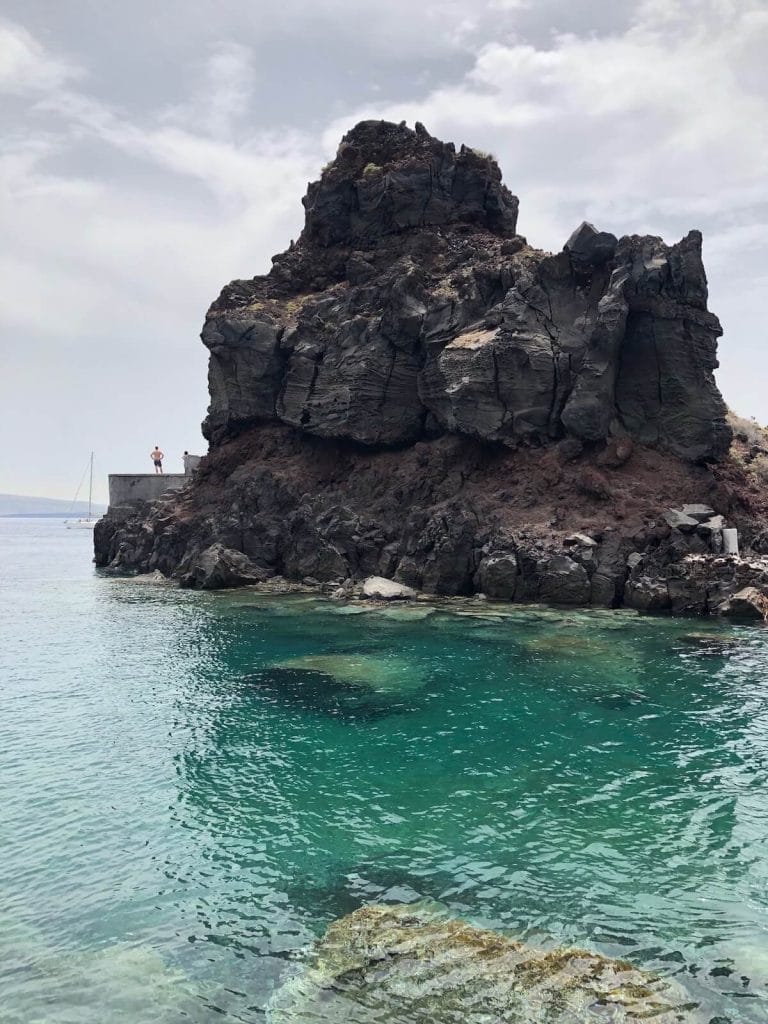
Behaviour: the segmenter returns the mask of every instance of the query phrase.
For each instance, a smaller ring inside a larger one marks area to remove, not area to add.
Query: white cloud
[[[0,91],[20,95],[57,88],[81,73],[78,69],[64,61],[52,57],[25,28],[19,25],[0,20]]]
[[[284,246],[287,234],[298,232],[299,197],[317,162],[300,133],[262,133],[236,142],[219,137],[220,112],[237,117],[245,110],[248,59],[241,46],[217,47],[210,64],[210,88],[182,108],[160,110],[150,123],[137,123],[93,96],[41,79],[32,112],[56,119],[56,131],[40,131],[10,145],[0,157],[0,206],[6,237],[13,240],[0,257],[0,291],[7,297],[2,318],[7,328],[43,331],[50,337],[74,338],[120,309],[120,316],[169,323],[183,305],[200,321],[206,304],[226,280],[249,270],[267,270],[271,254]],[[81,165],[89,166],[88,153],[123,158],[116,172],[109,178],[56,173],[50,166],[73,150],[82,153]],[[59,66],[32,41],[41,63]]]
[[[213,138],[230,139],[239,124],[244,123],[249,113],[257,80],[251,49],[241,44],[229,41],[215,45],[201,69],[202,85],[197,94],[184,103],[170,107],[159,115],[161,119],[177,126],[183,126]]]
[[[386,3],[352,4],[347,0],[279,0],[261,7],[260,14],[264,33],[273,34],[276,30],[314,33],[319,23],[326,32],[331,26],[339,38],[379,60],[383,57],[400,59],[415,55],[428,56],[459,51],[478,39],[478,33],[485,30],[498,14],[490,0],[424,0],[416,5],[410,0],[390,0]]]

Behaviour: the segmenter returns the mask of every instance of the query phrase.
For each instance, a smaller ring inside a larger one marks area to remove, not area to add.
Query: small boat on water
[[[93,529],[97,520],[92,514],[93,463],[95,454],[91,451],[90,455],[89,464],[84,472],[73,500],[73,506],[77,500],[83,481],[86,470],[89,474],[88,516],[84,518],[65,520],[65,525],[67,529]]]
[[[64,522],[67,529],[93,529],[97,520],[94,518],[84,518],[76,520],[68,520]]]

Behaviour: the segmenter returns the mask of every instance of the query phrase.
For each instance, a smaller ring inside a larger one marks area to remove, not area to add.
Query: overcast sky
[[[494,152],[507,184],[521,199],[518,230],[536,245],[556,251],[583,218],[615,233],[653,233],[673,242],[694,226],[703,230],[711,307],[722,319],[719,383],[730,406],[765,423],[768,358],[764,310],[768,270],[768,4],[765,0],[395,0],[102,0],[0,0],[0,114],[4,128],[0,168],[1,492],[71,497],[92,447],[96,452],[100,498],[106,498],[106,472],[146,471],[155,442],[166,451],[168,470],[179,470],[182,450],[205,451],[199,428],[207,403],[205,351],[197,338],[206,308],[227,280],[262,273],[302,227],[301,195],[349,127],[364,116],[423,122],[434,135]]]

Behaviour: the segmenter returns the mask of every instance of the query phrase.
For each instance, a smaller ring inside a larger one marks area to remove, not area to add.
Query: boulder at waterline
[[[768,620],[768,598],[757,587],[749,586],[743,588],[728,599],[719,607],[718,614],[725,617],[739,619]]]
[[[369,578],[364,581],[362,590],[363,596],[370,599],[387,600],[404,600],[416,598],[416,592],[413,588],[383,577],[375,576]]]
[[[185,586],[208,590],[232,588],[264,581],[267,577],[264,572],[257,569],[243,552],[229,548],[217,541],[199,555],[192,562],[187,573],[183,576],[181,582]]]

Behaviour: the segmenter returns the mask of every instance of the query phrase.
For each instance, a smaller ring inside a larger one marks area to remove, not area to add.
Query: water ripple
[[[768,1015],[768,644],[762,630],[647,619],[634,615],[475,607],[468,616],[437,608],[418,618],[367,611],[350,617],[313,598],[268,599],[246,594],[203,595],[110,581],[91,574],[86,539],[50,523],[0,523],[0,828],[6,841],[0,867],[0,933],[4,1023],[167,1022],[255,1021],[294,958],[330,920],[370,900],[438,900],[471,920],[538,944],[581,944],[678,977],[709,1018],[754,1024]],[[697,646],[693,632],[708,632],[715,642]]]

